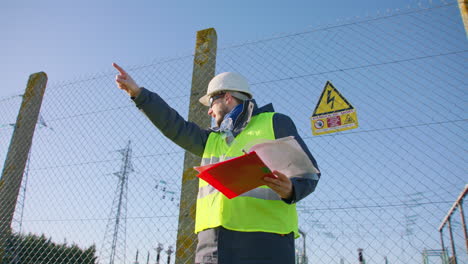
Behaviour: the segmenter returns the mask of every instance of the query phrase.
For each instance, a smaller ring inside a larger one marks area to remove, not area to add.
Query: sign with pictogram
[[[358,124],[357,114],[354,108],[341,94],[332,84],[329,80],[327,82],[322,93],[311,118],[312,131],[313,135],[317,135],[326,134],[357,128]]]

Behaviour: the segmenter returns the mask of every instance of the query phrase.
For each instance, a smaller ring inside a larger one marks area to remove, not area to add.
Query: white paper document
[[[299,177],[312,174],[318,179],[317,173],[320,173],[314,166],[307,155],[293,136],[292,136],[282,138],[258,143],[250,147],[248,152],[255,151],[260,158],[271,171],[276,170],[290,177]]]

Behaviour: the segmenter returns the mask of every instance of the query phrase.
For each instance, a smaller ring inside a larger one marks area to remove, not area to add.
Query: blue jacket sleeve
[[[303,140],[299,135],[295,126],[291,118],[283,114],[276,113],[273,118],[273,125],[275,134],[275,138],[280,138],[290,136],[294,136],[294,137],[307,155],[310,159],[313,165],[318,169],[319,169],[316,161]],[[320,173],[317,175],[310,175],[310,177],[295,177],[291,179],[293,186],[293,195],[291,199],[282,199],[288,204],[295,203],[299,201],[307,196],[314,191],[320,178]]]
[[[202,156],[204,151],[208,136],[211,131],[202,129],[195,123],[186,121],[183,117],[179,115],[177,111],[170,107],[159,95],[144,88],[142,88],[141,93],[136,98],[132,98],[137,106],[150,120],[165,136],[184,149],[198,156]]]

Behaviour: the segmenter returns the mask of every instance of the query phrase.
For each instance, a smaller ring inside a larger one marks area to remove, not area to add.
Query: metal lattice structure
[[[118,182],[116,190],[115,189],[114,199],[110,216],[106,228],[102,250],[100,256],[102,258],[99,263],[107,263],[111,264],[124,262],[126,259],[126,233],[127,211],[128,176],[134,171],[132,163],[132,154],[131,141],[129,141],[126,147],[118,151],[122,156],[121,170],[112,174],[118,177]]]

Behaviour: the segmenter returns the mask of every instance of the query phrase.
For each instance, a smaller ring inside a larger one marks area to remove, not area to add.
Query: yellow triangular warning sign
[[[326,84],[313,113],[311,119],[312,135],[320,135],[338,132],[356,128],[358,127],[358,120],[356,110],[338,91],[329,81]]]
[[[346,124],[356,123],[354,122],[356,121],[352,118],[351,114],[347,114],[345,118],[343,123]]]
[[[314,116],[333,113],[347,110],[354,109],[350,103],[346,100],[332,84],[330,81],[327,81],[318,103],[313,113],[313,117]]]

